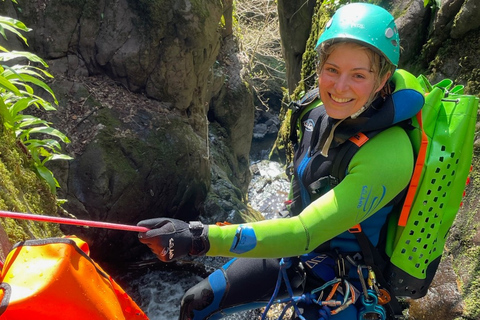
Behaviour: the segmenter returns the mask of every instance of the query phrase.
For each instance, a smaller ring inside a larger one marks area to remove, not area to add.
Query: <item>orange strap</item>
[[[426,154],[428,143],[428,139],[423,129],[422,119],[421,114],[421,110],[417,114],[417,119],[422,133],[422,137],[419,151],[411,181],[409,185],[405,201],[399,218],[398,225],[404,227],[406,226],[407,220],[410,213],[414,198],[418,187],[422,172],[423,167],[425,162]]]
[[[349,138],[349,140],[359,147],[360,147],[368,141],[369,139],[365,134],[360,132],[360,133],[357,134]]]
[[[216,222],[215,224],[218,226],[222,226],[231,225],[231,223],[226,221],[222,222]]]
[[[358,233],[362,232],[362,229],[360,224],[358,224],[352,227],[353,228],[348,229],[349,233],[355,234],[353,233]]]

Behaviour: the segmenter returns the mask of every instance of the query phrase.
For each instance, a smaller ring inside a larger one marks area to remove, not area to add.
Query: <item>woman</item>
[[[355,3],[341,7],[328,23],[317,44],[319,55],[318,75],[319,95],[323,105],[300,115],[301,139],[295,146],[295,169],[290,209],[293,217],[235,225],[219,226],[161,218],[142,221],[138,225],[150,228],[148,232],[139,234],[140,241],[148,245],[161,261],[170,261],[190,255],[200,255],[236,257],[186,293],[182,301],[180,319],[218,319],[224,314],[247,308],[259,307],[269,300],[276,286],[280,257],[296,257],[288,260],[291,265],[287,270],[291,285],[297,293],[307,292],[334,279],[351,280],[356,289],[348,285],[352,297],[366,293],[366,287],[361,286],[364,272],[357,273],[358,266],[364,264],[357,238],[347,230],[359,224],[374,246],[379,242],[382,229],[395,201],[407,185],[412,174],[414,157],[410,141],[404,129],[394,124],[397,120],[412,117],[421,106],[405,107],[399,111],[387,103],[393,89],[390,79],[398,64],[400,46],[398,34],[392,15],[380,7],[364,3]],[[338,184],[324,183],[329,178],[332,165],[336,160],[336,155],[348,139],[361,132],[376,132],[374,136],[357,151],[349,163],[345,177]],[[362,310],[361,299],[353,299],[339,308],[337,302],[324,302],[328,307],[302,305],[305,318],[357,319]],[[344,292],[338,291],[334,297],[341,302]],[[279,293],[286,293],[283,285]]]

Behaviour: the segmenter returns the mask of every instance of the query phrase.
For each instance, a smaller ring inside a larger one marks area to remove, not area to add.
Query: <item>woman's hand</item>
[[[208,225],[204,225],[198,221],[187,223],[178,219],[164,218],[157,218],[141,221],[136,225],[152,229],[146,232],[138,233],[139,241],[147,245],[157,256],[162,261],[169,262],[183,258],[189,255],[194,256],[203,255],[208,251],[210,247],[208,239]]]

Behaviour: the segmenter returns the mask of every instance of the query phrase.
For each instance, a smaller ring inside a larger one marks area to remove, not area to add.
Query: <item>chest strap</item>
[[[360,147],[381,131],[373,131],[366,134],[360,132],[347,140],[340,148],[334,159],[330,172],[330,175],[322,177],[312,183],[308,187],[310,193],[315,194],[322,193],[328,185],[331,189],[337,185],[345,178],[348,166],[355,153],[359,150]]]

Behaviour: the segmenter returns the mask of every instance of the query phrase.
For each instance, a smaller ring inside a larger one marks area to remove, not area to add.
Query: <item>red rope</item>
[[[145,227],[103,222],[66,218],[48,216],[33,214],[21,213],[4,211],[0,211],[0,217],[18,219],[38,221],[45,222],[83,226],[111,229],[140,232],[145,232],[151,230]]]

